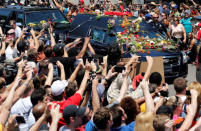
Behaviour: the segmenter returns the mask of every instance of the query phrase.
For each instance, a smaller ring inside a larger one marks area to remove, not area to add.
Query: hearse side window
[[[20,11],[17,15],[17,19],[16,22],[19,23],[23,24],[24,22],[24,14],[21,12]]]
[[[11,16],[10,20],[16,20],[17,16],[17,13],[15,12],[13,12]]]
[[[5,20],[5,22],[8,17],[11,11],[7,10],[0,10],[0,20]]]

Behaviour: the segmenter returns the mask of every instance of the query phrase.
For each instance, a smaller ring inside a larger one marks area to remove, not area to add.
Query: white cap
[[[65,88],[68,84],[69,83],[65,80],[58,80],[54,82],[53,83],[51,86],[51,93],[53,96],[57,96],[61,95],[64,91]]]

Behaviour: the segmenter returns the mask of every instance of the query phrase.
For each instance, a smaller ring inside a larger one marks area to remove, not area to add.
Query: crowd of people
[[[175,131],[201,131],[201,84],[195,81],[187,85],[187,81],[182,77],[176,78],[173,82],[174,88],[176,92],[175,96],[168,96],[168,84],[162,82],[162,75],[158,72],[152,72],[152,67],[154,64],[152,56],[146,56],[147,65],[146,72],[134,76],[133,72],[139,63],[140,56],[134,55],[126,62],[121,62],[121,57],[123,53],[120,48],[115,50],[116,54],[111,53],[106,56],[98,56],[90,43],[90,37],[78,38],[72,42],[63,44],[56,41],[53,33],[55,29],[51,25],[48,29],[49,41],[47,42],[40,38],[46,35],[43,28],[39,33],[33,29],[21,28],[17,26],[15,20],[10,20],[11,29],[7,32],[3,32],[0,27],[1,42],[0,43],[0,57],[2,62],[0,66],[0,131],[11,131],[15,130],[26,131],[36,131],[41,130],[58,131],[94,131],[98,130],[103,131]],[[127,3],[119,0],[118,4],[112,4],[109,0],[99,1],[95,2],[92,0],[89,6],[85,6],[83,0],[78,5],[74,5],[68,1],[59,2],[56,0],[51,1],[26,1],[27,3],[40,4],[60,9],[71,22],[78,13],[103,13],[108,11],[125,12],[129,12],[138,19],[143,19],[150,23],[166,34],[168,39],[172,39],[180,42],[180,49],[186,52],[190,51],[190,63],[199,62],[199,49],[201,34],[201,22],[193,25],[191,21],[193,16],[200,15],[201,5],[191,0],[186,3],[162,2],[158,4],[152,2],[148,4],[143,2],[143,5]],[[15,67],[15,70],[9,70],[8,67]],[[14,2],[23,5],[20,1]],[[8,4],[3,2],[2,6]],[[26,34],[29,33],[29,38]]]

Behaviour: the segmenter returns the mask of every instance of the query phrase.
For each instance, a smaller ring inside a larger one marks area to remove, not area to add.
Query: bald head
[[[34,106],[33,110],[33,114],[36,120],[37,120],[41,117],[44,112],[46,108],[46,104],[42,103],[38,103],[38,104]]]

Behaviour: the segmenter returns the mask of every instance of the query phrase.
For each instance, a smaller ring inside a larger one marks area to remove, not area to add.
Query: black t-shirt
[[[154,28],[161,33],[164,33],[165,32],[166,34],[167,30],[165,26],[162,22],[154,22],[152,23],[153,27]]]
[[[76,57],[54,57],[52,58],[48,61],[54,64],[52,65],[56,65],[56,62],[59,61],[63,64],[65,70],[66,78],[69,78],[73,70],[74,64],[75,60],[76,62]]]

